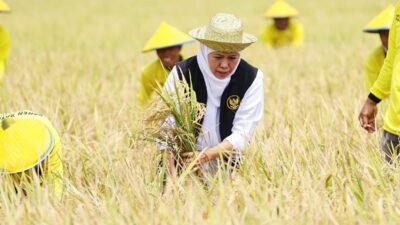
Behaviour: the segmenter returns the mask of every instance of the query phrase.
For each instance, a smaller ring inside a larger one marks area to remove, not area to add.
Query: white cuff
[[[244,148],[246,143],[246,139],[241,135],[237,133],[232,133],[231,135],[225,138],[225,140],[229,141],[233,146],[233,149],[237,151],[242,151]]]

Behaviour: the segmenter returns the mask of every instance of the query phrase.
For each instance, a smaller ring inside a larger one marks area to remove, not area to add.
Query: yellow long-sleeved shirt
[[[10,50],[10,37],[9,33],[6,28],[0,25],[0,86],[3,82],[3,79],[7,62]]]
[[[400,135],[400,48],[400,2],[396,4],[395,15],[391,28],[389,36],[389,47],[388,52],[381,71],[376,81],[371,88],[370,92],[378,98],[382,100],[386,98],[390,95],[389,105],[385,114],[384,129],[389,132],[393,134]]]
[[[140,80],[140,84],[137,95],[137,100],[138,98],[139,103],[142,107],[146,105],[149,101],[154,91],[157,87],[157,83],[158,83],[162,86],[165,82],[168,75],[170,71],[166,68],[164,68],[160,60],[158,59],[157,59],[143,68],[141,74]]]
[[[30,119],[34,119],[44,124],[49,130],[53,139],[53,148],[45,164],[44,172],[45,172],[43,179],[50,189],[58,198],[62,198],[63,188],[63,165],[61,160],[62,154],[62,150],[59,136],[49,120],[45,117],[36,113],[28,111],[22,111],[13,114],[13,120],[22,120],[26,118]],[[9,113],[4,115],[10,115]]]
[[[365,63],[365,84],[366,90],[369,90],[377,79],[381,69],[384,63],[385,57],[386,57],[385,52],[382,46],[380,46],[376,48],[367,56]]]
[[[274,23],[273,22],[269,24],[261,31],[260,40],[266,45],[270,47],[277,48],[288,45],[299,46],[303,45],[304,37],[304,30],[302,25],[296,21],[290,20],[289,23],[288,28],[282,31],[277,29]]]

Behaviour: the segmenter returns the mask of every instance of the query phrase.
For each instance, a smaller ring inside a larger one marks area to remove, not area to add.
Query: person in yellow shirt
[[[9,56],[10,48],[10,37],[9,33],[5,27],[1,25],[0,26],[0,85],[2,85],[7,62]],[[0,13],[9,12],[11,11],[10,8],[4,1],[0,0]]]
[[[269,19],[273,19],[273,22],[267,24],[265,28],[263,28],[260,35],[260,39],[262,43],[269,47],[277,48],[290,45],[293,46],[302,46],[304,39],[304,30],[302,25],[292,18],[298,15],[298,11],[283,0],[278,0],[266,11],[265,16]]]
[[[381,45],[375,48],[368,56],[365,62],[365,85],[367,90],[369,90],[377,78],[382,67],[387,53],[388,47],[388,41],[390,26],[393,20],[395,7],[391,4],[385,8],[382,12],[371,20],[364,29],[363,31],[367,33],[376,33],[380,35]]]
[[[391,26],[389,35],[388,52],[382,68],[378,78],[371,87],[370,92],[359,114],[359,120],[361,127],[371,133],[376,132],[376,125],[375,120],[378,110],[377,105],[380,101],[390,97],[384,120],[383,135],[381,143],[381,147],[385,155],[385,159],[389,162],[392,162],[394,158],[398,158],[400,146],[400,77],[400,51],[398,48],[400,45],[400,35],[397,34],[400,32],[400,2],[398,2],[395,8],[394,19]]]
[[[61,198],[63,190],[63,165],[61,160],[62,152],[60,139],[56,131],[49,120],[45,117],[36,113],[28,111],[15,112],[17,113],[0,115],[0,120],[1,124],[0,131],[0,175],[5,176],[9,176],[14,180],[14,184],[17,191],[25,191],[26,184],[33,182],[35,178],[38,178],[41,184],[47,185],[57,198]]]
[[[164,22],[162,22],[156,31],[144,47],[143,52],[156,51],[158,58],[151,63],[145,66],[142,70],[140,79],[140,83],[137,96],[140,106],[145,106],[150,99],[158,83],[162,86],[165,82],[167,76],[176,63],[183,59],[180,54],[183,44],[189,43],[195,41],[190,36],[170,25]]]

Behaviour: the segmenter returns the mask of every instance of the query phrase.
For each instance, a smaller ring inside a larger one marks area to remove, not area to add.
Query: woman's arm
[[[259,71],[256,78],[251,86],[246,93],[235,116],[233,123],[232,134],[226,138],[220,143],[213,147],[197,153],[188,152],[180,155],[182,156],[188,164],[194,160],[198,166],[210,160],[219,158],[220,156],[231,157],[234,152],[241,152],[253,134],[257,124],[261,120],[263,113],[264,100],[263,95],[264,94],[263,87],[263,75],[261,71]]]
[[[210,160],[216,159],[221,157],[224,156],[229,156],[232,154],[233,150],[233,145],[227,140],[223,140],[222,142],[215,146],[203,152],[206,154],[207,159]]]
[[[234,148],[232,144],[227,140],[223,140],[222,142],[215,146],[209,149],[199,152],[186,152],[181,154],[182,159],[188,164],[193,163],[191,162],[195,161],[195,165],[193,169],[192,169],[194,172],[199,170],[201,167],[201,165],[209,161],[214,159],[221,158],[224,156],[228,156],[229,157],[232,153]]]

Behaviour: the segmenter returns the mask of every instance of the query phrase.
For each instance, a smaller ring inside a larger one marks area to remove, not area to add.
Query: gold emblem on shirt
[[[238,109],[240,102],[240,97],[237,95],[231,95],[233,96],[229,96],[227,100],[227,106],[229,109],[234,111]]]

